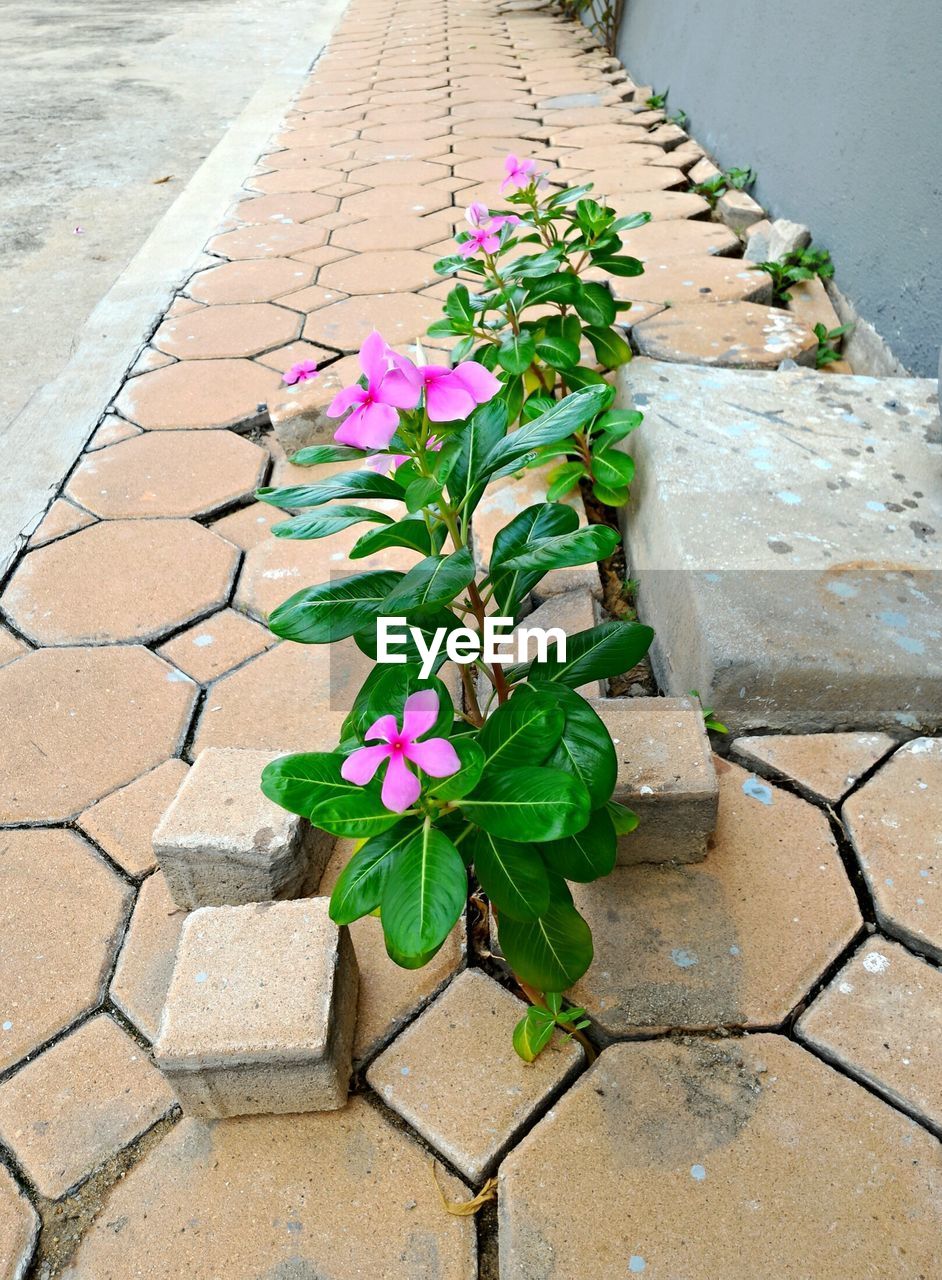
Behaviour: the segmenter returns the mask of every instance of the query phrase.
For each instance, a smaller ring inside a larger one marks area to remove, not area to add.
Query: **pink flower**
[[[368,450],[383,449],[395,433],[399,421],[398,408],[413,409],[418,401],[418,390],[401,378],[389,378],[393,363],[393,354],[379,333],[374,331],[364,342],[359,354],[360,364],[367,381],[366,387],[355,385],[345,388],[336,395],[327,410],[328,416],[339,417],[349,409],[353,410],[335,433],[334,438],[337,442]]]
[[[505,164],[505,176],[499,188],[502,193],[510,186],[520,189],[525,188],[530,185],[536,170],[536,162],[531,158],[521,160],[511,154],[506,157]]]
[[[421,792],[421,782],[406,764],[407,760],[431,776],[438,778],[449,776],[460,768],[460,761],[451,743],[445,738],[433,738],[423,742],[415,741],[434,726],[439,710],[439,699],[435,690],[422,690],[409,696],[404,705],[401,731],[394,715],[381,716],[364,735],[366,741],[380,739],[383,745],[363,747],[353,752],[343,763],[340,773],[345,780],[361,786],[372,780],[383,761],[389,760],[381,790],[382,803],[391,811],[401,813],[415,803]]]
[[[379,453],[371,456],[364,462],[364,467],[379,474],[392,474],[400,465],[409,460],[409,456],[405,454],[397,454]],[[431,451],[441,451],[443,441],[430,436],[425,447]]]
[[[318,376],[316,363],[310,359],[294,363],[283,375],[283,380],[286,385],[291,385],[313,379]]]
[[[414,389],[416,396],[424,392],[426,413],[431,422],[444,422],[466,419],[476,407],[489,401],[500,389],[501,384],[481,363],[466,360],[450,370],[447,366],[415,365],[405,357],[393,355],[396,370],[402,381]]]
[[[519,225],[520,219],[514,215],[499,215],[491,216],[487,207],[479,202],[474,202],[466,210],[466,219],[472,229],[466,239],[460,243],[458,251],[461,256],[470,257],[480,250],[493,254],[500,246],[499,232],[504,225]]]

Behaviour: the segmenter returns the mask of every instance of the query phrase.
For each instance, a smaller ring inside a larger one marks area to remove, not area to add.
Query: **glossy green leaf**
[[[418,664],[377,664],[365,680],[343,725],[341,740],[361,744],[368,729],[384,715],[392,715],[401,724],[405,701],[414,693],[424,690],[432,690],[437,694],[439,702],[438,716],[427,736],[448,736],[454,717],[454,709],[451,695],[445,683],[435,675],[422,679]]]
[[[517,1055],[525,1062],[533,1062],[551,1040],[556,1025],[551,1014],[535,1006],[530,1006],[525,1016],[516,1024],[512,1036],[512,1044]]]
[[[338,504],[303,512],[272,526],[271,531],[276,537],[295,539],[316,539],[332,535],[358,523],[369,522],[385,525],[393,525],[392,518],[381,512],[366,508],[342,504]]]
[[[565,721],[565,714],[553,695],[533,690],[514,692],[509,701],[497,707],[487,719],[478,734],[478,740],[486,759],[485,767],[489,770],[507,768],[523,760],[533,764],[541,764],[554,751],[561,737]]]
[[[615,369],[631,360],[631,350],[628,344],[618,332],[611,328],[588,326],[585,330],[585,334],[592,345],[599,363],[609,369]]]
[[[590,928],[576,910],[564,880],[551,879],[551,904],[537,920],[524,923],[504,914],[498,918],[498,937],[504,955],[513,972],[526,983],[539,991],[566,991],[589,969],[594,955]]]
[[[454,845],[443,832],[427,824],[413,834],[388,871],[382,897],[381,918],[388,953],[398,963],[420,959],[434,952],[442,945],[464,909],[468,888],[467,873],[463,862]]]
[[[571,304],[579,293],[580,285],[578,277],[571,272],[558,272],[528,281],[526,302],[528,306],[551,302]]]
[[[590,809],[588,793],[580,780],[557,769],[527,766],[494,770],[488,768],[478,787],[458,803],[467,819],[494,835],[518,842],[558,839],[581,829],[588,821]]]
[[[551,475],[550,483],[547,489],[547,500],[553,503],[577,487],[579,479],[586,474],[585,462],[579,461],[574,461],[565,463],[555,468]]]
[[[422,517],[407,517],[382,528],[369,531],[360,537],[349,552],[349,559],[356,559],[366,557],[391,547],[403,547],[414,550],[424,556],[438,552],[448,532],[440,525],[435,538],[436,545],[432,546],[432,539],[425,521]]]
[[[363,450],[344,445],[330,444],[308,446],[295,453],[290,459],[291,465],[304,466],[360,460],[365,458],[369,455]]]
[[[412,513],[437,505],[441,498],[442,486],[435,477],[419,476],[408,484],[405,490],[404,500],[408,511]]]
[[[567,652],[565,661],[555,657],[543,662],[534,662],[509,669],[510,678],[517,679],[525,673],[530,679],[544,682],[557,682],[575,688],[594,680],[603,680],[625,673],[635,666],[646,654],[654,635],[652,629],[641,624],[613,620],[567,637]]]
[[[610,275],[622,277],[634,277],[642,275],[644,271],[644,264],[636,258],[626,255],[603,255],[597,256],[593,255],[593,264]]]
[[[431,779],[430,784],[426,789],[428,795],[436,799],[447,801],[454,801],[469,793],[476,787],[481,777],[485,764],[485,755],[475,738],[459,736],[451,740],[460,762],[460,767],[457,772],[441,779]],[[437,736],[437,731],[433,730],[427,736]]]
[[[507,914],[519,920],[533,920],[548,908],[550,899],[550,883],[545,864],[536,845],[503,840],[477,828],[471,838],[471,850],[476,876],[488,897],[501,914]]]
[[[607,439],[614,441],[621,440],[643,423],[643,414],[637,411],[615,410],[610,410],[598,419],[594,425],[594,430],[604,433]]]
[[[616,448],[597,448],[593,455],[593,476],[597,482],[610,489],[617,489],[629,486],[634,478],[635,464],[632,457]]]
[[[618,836],[629,834],[638,828],[639,821],[638,816],[632,811],[621,803],[614,801],[609,801],[606,805],[606,810],[613,822],[615,831]]]
[[[565,338],[554,335],[548,335],[536,343],[536,352],[538,356],[554,369],[565,370],[577,365],[580,359],[580,349],[578,345]]]
[[[617,755],[608,729],[590,703],[572,688],[557,684],[522,688],[518,694],[523,698],[554,698],[565,717],[560,739],[552,754],[543,763],[571,773],[582,781],[588,791],[592,808],[596,809],[607,801],[614,790],[617,773]]]
[[[541,852],[550,869],[567,880],[587,883],[610,874],[615,865],[616,853],[616,834],[612,819],[603,807],[593,813],[586,827],[570,836],[560,840],[547,842],[541,845]]]
[[[385,570],[358,574],[302,589],[272,611],[268,621],[271,631],[282,638],[304,643],[326,643],[343,639],[362,629],[382,612],[388,596],[403,577],[401,573]]]
[[[343,780],[339,772],[346,755],[339,753],[296,753],[275,759],[265,766],[261,775],[260,787],[266,797],[290,812],[308,818],[313,808],[334,796],[350,794],[353,785]]]
[[[422,560],[397,581],[384,601],[383,612],[388,615],[409,614],[417,610],[433,609],[453,601],[475,577],[475,564],[470,550],[465,547],[447,556],[429,556]]]
[[[481,475],[493,478],[512,473],[532,457],[539,448],[565,439],[607,408],[615,392],[610,386],[584,388],[567,396],[544,414],[519,428],[499,441],[484,460]]]
[[[398,822],[391,828],[370,839],[352,855],[339,877],[331,894],[329,912],[331,918],[337,925],[347,925],[372,912],[380,905],[387,875],[392,862],[421,828],[421,821],[416,818],[408,818]]]
[[[601,327],[608,326],[615,322],[616,314],[615,302],[609,289],[603,284],[596,282],[587,282],[582,284],[581,292],[574,305],[579,314],[588,324]]]
[[[450,609],[439,608],[406,615],[406,626],[395,630],[405,630],[405,639],[401,642],[389,642],[388,649],[391,654],[404,657],[406,661],[421,666],[424,656],[419,650],[411,633],[412,627],[420,632],[426,645],[431,645],[436,632],[443,628],[446,634],[465,625]],[[378,648],[375,622],[371,625],[356,633],[354,637],[355,644],[365,654],[376,661]],[[438,670],[448,658],[443,643],[434,661],[434,671]],[[382,609],[381,616],[388,616],[388,611]],[[401,671],[401,664],[394,668]]]
[[[505,561],[502,567],[508,570],[537,570],[544,572],[554,569],[594,563],[609,556],[621,540],[618,531],[606,525],[591,525],[571,532],[531,542],[522,550]]]
[[[330,476],[311,485],[276,488],[269,487],[257,489],[255,497],[259,500],[287,510],[297,510],[322,505],[331,500],[385,498],[403,501],[404,491],[394,479],[366,470]]]
[[[578,527],[578,516],[574,508],[565,504],[548,502],[527,507],[496,534],[491,556],[490,575],[496,601],[504,614],[515,616],[522,601],[543,575],[543,570],[525,571],[519,568],[504,568],[506,562],[533,544],[552,536],[568,533]]]
[[[448,481],[448,491],[453,504],[461,509],[464,520],[469,519],[483,492],[486,475],[483,469],[484,460],[505,436],[508,421],[506,404],[496,398],[475,410],[457,437],[460,447],[454,467]]]
[[[536,345],[532,335],[524,331],[516,334],[509,330],[502,340],[498,350],[498,360],[502,368],[512,374],[522,374],[529,368],[536,354]]]

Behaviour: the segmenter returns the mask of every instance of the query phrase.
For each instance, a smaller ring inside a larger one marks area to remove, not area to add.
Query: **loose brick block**
[[[699,706],[687,698],[641,698],[589,699],[609,730],[618,756],[618,774],[613,798],[638,813],[639,825],[635,832],[619,838],[617,862],[620,866],[647,862],[699,862],[706,856],[707,842],[716,825],[719,792],[710,747]]]
[[[465,970],[446,990],[371,1066],[366,1078],[386,1102],[403,1116],[464,1175],[473,1181],[485,1178],[526,1127],[533,1113],[551,1101],[576,1076],[584,1061],[581,1047],[558,1036],[533,1064],[522,1063],[510,1044],[514,1025],[525,1014],[527,1006],[480,970]]]
[[[333,1110],[345,1106],[356,1017],[358,971],[349,932],[330,921],[326,898],[300,901],[203,908],[190,915],[184,924],[155,1048],[155,1062],[166,1073],[187,1112],[206,1117]]]
[[[763,221],[766,215],[764,209],[745,192],[732,189],[725,192],[717,203],[717,211],[725,223],[737,231],[744,231],[749,227]]]
[[[261,771],[278,753],[230,748],[208,748],[201,752],[154,832],[154,851],[176,903],[190,909],[202,906],[253,903],[294,896],[303,883],[318,884],[333,843],[303,819],[282,809],[264,796],[260,788]]]

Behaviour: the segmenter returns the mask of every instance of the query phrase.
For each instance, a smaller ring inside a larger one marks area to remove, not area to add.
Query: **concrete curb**
[[[4,438],[4,466],[0,482],[0,576],[5,573],[49,506],[61,482],[108,407],[127,372],[176,292],[198,263],[204,247],[310,71],[311,62],[321,53],[345,8],[347,0],[326,0],[290,55],[262,85],[159,222],[118,279],[93,310],[79,334],[70,361],[55,379],[41,387],[11,424]]]

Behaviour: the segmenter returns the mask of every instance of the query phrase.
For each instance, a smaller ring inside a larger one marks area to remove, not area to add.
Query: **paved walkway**
[[[363,981],[356,1054],[366,1073],[344,1112],[206,1123],[179,1117],[173,1094],[148,1060],[181,921],[152,858],[149,835],[196,752],[208,744],[313,750],[330,744],[364,664],[353,648],[324,651],[274,643],[262,621],[291,589],[345,563],[341,544],[279,542],[267,534],[276,512],[251,501],[256,484],[299,476],[267,430],[265,404],[287,433],[300,408],[314,412],[373,326],[400,344],[421,337],[447,291],[432,269],[471,199],[493,203],[505,153],[534,154],[568,176],[594,176],[625,212],[651,207],[656,219],[632,238],[647,274],[624,284],[650,317],[682,289],[745,301],[764,286],[734,256],[739,244],[681,191],[700,149],[658,129],[617,64],[548,12],[453,0],[356,0],[210,251],[221,261],[195,275],[167,314],[0,596],[0,777],[0,1172],[0,1275],[22,1276],[43,1223],[33,1274],[85,1280],[336,1277],[468,1278],[479,1274],[510,1279],[638,1274],[752,1280],[767,1273],[818,1280],[934,1276],[942,1206],[940,1032],[942,748],[871,733],[741,741],[720,761],[721,820],[707,861],[689,867],[638,865],[578,893],[596,932],[597,959],[577,994],[592,1010],[599,1045],[617,1040],[593,1069],[561,1047],[529,1069],[509,1055],[507,1033],[518,1007],[481,966],[480,940],[459,929],[431,966],[414,975],[391,967],[370,919],[353,927]],[[500,1164],[500,1203],[474,1220],[444,1210]],[[335,363],[299,394],[283,388],[280,372],[304,356]],[[340,847],[321,889],[326,893],[349,850]],[[470,973],[420,1012],[466,966]],[[435,1182],[430,1152],[446,1155]]]

